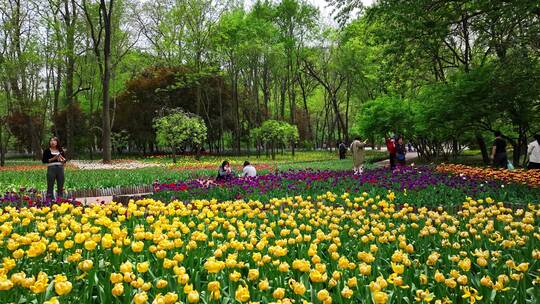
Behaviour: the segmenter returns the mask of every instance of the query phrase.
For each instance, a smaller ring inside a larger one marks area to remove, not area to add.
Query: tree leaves
[[[207,138],[207,128],[202,118],[193,114],[183,112],[179,110],[175,110],[170,114],[154,120],[154,127],[156,130],[156,138],[159,145],[166,146],[176,149],[184,149],[189,147],[195,150],[201,147]]]

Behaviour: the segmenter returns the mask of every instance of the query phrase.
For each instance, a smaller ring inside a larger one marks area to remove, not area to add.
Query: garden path
[[[84,205],[88,205],[101,204],[108,203],[113,201],[113,196],[102,196],[100,197],[90,197],[76,198],[76,200],[80,202]]]
[[[419,157],[417,152],[407,152],[406,155],[406,159],[407,165],[413,164],[410,162],[414,160]],[[389,159],[385,159],[385,160],[374,163],[374,167],[382,167],[389,166]]]
[[[135,160],[115,160],[109,164],[104,164],[100,161],[76,160],[72,160],[70,163],[79,169],[84,170],[89,170],[108,169],[112,170],[123,169],[123,170],[128,169],[136,169],[150,167],[157,167],[162,166],[162,164],[149,162],[143,162]]]

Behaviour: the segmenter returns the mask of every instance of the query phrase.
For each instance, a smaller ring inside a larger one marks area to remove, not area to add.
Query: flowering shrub
[[[488,168],[474,167],[458,164],[445,164],[437,166],[436,170],[439,172],[450,173],[462,176],[468,176],[466,177],[494,180],[498,180],[510,183],[519,183],[537,187],[540,186],[540,170],[528,170],[518,169],[512,170]]]
[[[173,110],[171,113],[162,117],[154,119],[154,127],[156,130],[156,140],[158,144],[164,147],[170,147],[173,151],[173,160],[176,161],[175,155],[177,149],[189,147],[193,150],[198,151],[206,140],[207,136],[207,128],[203,119],[195,114],[185,112],[178,110]]]
[[[9,206],[1,209],[1,233],[0,252],[3,258],[0,270],[0,302],[5,303],[225,303],[412,303],[473,303],[479,301],[498,303],[538,303],[539,266],[540,252],[538,248],[540,207],[534,203],[523,209],[513,210],[489,198],[474,200],[468,197],[456,213],[440,208],[433,210],[413,208],[409,205],[395,206],[396,194],[391,191],[379,197],[365,193],[336,195],[329,192],[317,197],[301,197],[275,198],[266,202],[196,200],[189,204],[177,201],[167,204],[149,199],[132,202],[125,206],[113,203],[85,208],[67,204],[17,209]]]

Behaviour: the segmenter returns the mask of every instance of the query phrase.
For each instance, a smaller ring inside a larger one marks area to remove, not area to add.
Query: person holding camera
[[[54,199],[54,185],[56,181],[57,187],[57,194],[56,198],[63,196],[64,176],[64,165],[67,161],[64,151],[60,145],[57,137],[52,137],[49,141],[49,147],[43,151],[43,155],[42,162],[47,165],[47,198]]]

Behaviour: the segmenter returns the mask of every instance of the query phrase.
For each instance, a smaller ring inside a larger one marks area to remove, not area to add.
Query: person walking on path
[[[64,175],[64,165],[66,162],[66,158],[65,153],[61,146],[60,146],[58,138],[52,137],[49,141],[49,147],[43,151],[43,155],[42,162],[47,165],[47,198],[52,199],[54,198],[54,185],[56,181],[57,187],[57,194],[56,198],[63,197]]]
[[[528,169],[540,169],[540,134],[536,134],[534,137],[535,139],[536,140],[528,144],[527,154],[529,159]]]
[[[403,140],[402,136],[399,136],[397,140],[397,142],[395,146],[396,160],[398,165],[399,164],[401,166],[405,166],[406,164],[406,147]]]
[[[367,140],[363,142],[361,142],[359,137],[356,137],[354,141],[352,143],[350,147],[352,153],[353,163],[353,169],[355,174],[361,174],[363,171],[363,165],[365,157],[365,150],[364,150]]]
[[[413,147],[411,142],[409,141],[407,145],[408,149],[408,152],[413,152]]]
[[[492,154],[493,166],[496,168],[507,168],[508,164],[508,160],[506,151],[506,147],[507,143],[506,142],[502,137],[502,133],[500,131],[496,131],[494,132],[495,138],[492,148]]]
[[[243,165],[243,168],[242,177],[255,177],[257,176],[257,172],[255,167],[252,165],[251,165],[249,161],[245,161]]]
[[[387,139],[386,137],[386,142],[387,150],[389,154],[390,168],[393,170],[396,166],[396,154],[395,141],[393,137],[388,137]]]
[[[347,148],[344,142],[342,140],[338,147],[339,153],[339,158],[341,159],[345,159],[346,157]]]

